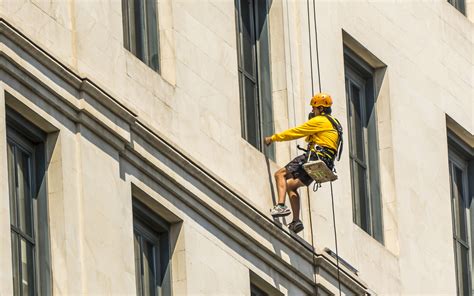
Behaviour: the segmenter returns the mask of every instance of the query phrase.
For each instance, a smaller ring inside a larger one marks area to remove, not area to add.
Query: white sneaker
[[[272,208],[270,212],[273,217],[283,217],[289,215],[291,212],[291,210],[285,205],[282,206],[282,205],[277,204]]]

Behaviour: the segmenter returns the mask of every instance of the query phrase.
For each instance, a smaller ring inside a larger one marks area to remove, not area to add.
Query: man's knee
[[[277,170],[274,175],[275,179],[285,178],[286,172],[286,168],[282,168],[278,170]]]
[[[287,182],[287,188],[288,192],[292,191],[296,191],[299,188],[303,186],[305,186],[302,182],[301,180],[297,179],[293,179]]]

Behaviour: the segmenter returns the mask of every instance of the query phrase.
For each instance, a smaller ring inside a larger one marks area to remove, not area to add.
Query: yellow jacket
[[[309,143],[311,149],[313,149],[315,144],[320,146],[337,150],[338,140],[338,133],[334,128],[329,120],[324,116],[320,115],[312,118],[307,121],[301,125],[273,135],[271,137],[272,141],[288,141],[300,138],[306,136],[305,141]]]

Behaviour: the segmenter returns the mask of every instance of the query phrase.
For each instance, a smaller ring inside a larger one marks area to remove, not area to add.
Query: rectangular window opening
[[[268,0],[235,0],[238,55],[238,69],[240,92],[241,121],[242,137],[259,150],[263,152],[271,159],[275,159],[274,146],[266,147],[263,143],[264,137],[274,134],[273,117],[273,105],[271,89],[270,51],[268,17]]]
[[[170,249],[170,224],[149,209],[145,204],[134,198],[133,203],[134,254],[135,262],[136,288],[137,295],[155,295],[159,296],[166,295],[170,295],[170,287],[169,278],[165,276],[169,271],[171,262]]]
[[[156,0],[122,0],[122,12],[124,47],[132,53],[143,62],[158,73],[160,72],[159,43],[159,29],[157,5]]]
[[[7,125],[7,161],[9,192],[11,236],[13,295],[51,295],[51,278],[49,240],[49,231],[47,221],[47,209],[46,192],[44,184],[45,180],[45,148],[46,135],[17,113],[7,107],[6,111]]]
[[[382,209],[379,169],[376,109],[375,105],[376,91],[374,87],[374,78],[376,70],[374,69],[347,47],[344,47],[345,81],[346,87],[347,109],[349,140],[349,149],[353,202],[353,221],[378,241],[383,243],[383,232]]]
[[[473,295],[474,291],[473,284],[473,278],[474,274],[473,261],[474,252],[473,248],[474,238],[474,205],[473,201],[474,179],[474,148],[470,147],[461,140],[452,132],[448,131],[449,170],[450,180],[453,239],[453,246],[455,258],[456,275],[457,289],[458,295]]]

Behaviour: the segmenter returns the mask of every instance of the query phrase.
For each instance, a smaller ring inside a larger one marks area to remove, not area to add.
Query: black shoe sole
[[[271,216],[277,218],[281,217],[285,217],[291,214],[292,213],[288,213],[284,214],[271,214]]]
[[[301,226],[294,229],[289,228],[289,230],[290,230],[295,233],[297,233],[301,232],[304,228],[304,227],[302,224]]]

